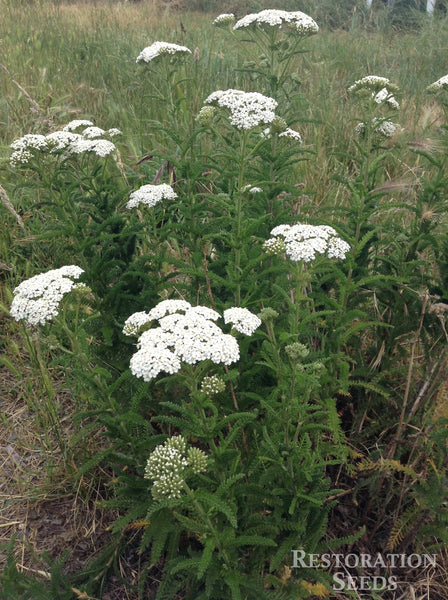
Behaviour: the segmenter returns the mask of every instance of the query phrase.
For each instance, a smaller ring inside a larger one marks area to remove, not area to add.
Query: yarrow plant
[[[375,136],[378,140],[391,138],[400,130],[400,126],[390,120],[382,119],[376,117],[371,120],[371,130]],[[355,133],[359,136],[363,136],[367,133],[367,128],[364,122],[360,122],[355,128]]]
[[[448,74],[427,86],[426,91],[429,93],[436,93],[442,90],[444,90],[448,89]]]
[[[215,104],[230,111],[230,123],[240,130],[250,130],[264,124],[270,124],[276,117],[275,110],[278,105],[277,101],[271,98],[257,92],[246,92],[234,89],[229,89],[225,91],[219,90],[214,92],[206,98],[205,104]]]
[[[167,300],[160,303],[148,313],[135,313],[128,318],[124,325],[123,332],[127,335],[138,335],[142,328],[154,320],[159,321],[159,326],[145,331],[138,338],[138,349],[131,359],[130,364],[131,372],[145,381],[149,381],[162,372],[173,374],[181,370],[182,362],[191,365],[208,360],[216,364],[228,365],[239,360],[239,349],[237,341],[232,335],[226,334],[215,323],[221,315],[215,311],[205,306],[191,306],[188,302],[180,300]],[[230,316],[226,322],[232,317],[243,332],[250,336],[256,327],[254,321],[259,321],[255,315],[245,311],[237,318]]]
[[[301,223],[293,225],[280,225],[274,228],[271,233],[274,237],[266,241],[263,247],[267,253],[274,254],[281,254],[286,253],[287,257],[296,262],[301,260],[305,263],[312,261],[319,255],[325,255],[329,258],[344,259],[347,253],[350,249],[350,245],[339,237],[335,229],[330,226],[325,225],[315,226]]]
[[[14,141],[10,146],[13,151],[10,157],[10,163],[12,167],[26,166],[34,159],[44,159],[55,155],[61,160],[65,160],[73,156],[85,153],[91,153],[103,158],[113,154],[116,150],[116,144],[100,136],[113,137],[120,134],[120,130],[114,128],[107,131],[93,125],[92,121],[84,120],[76,120],[69,123],[62,129],[46,135],[28,134]],[[82,129],[81,133],[76,131]]]
[[[308,35],[317,33],[319,29],[315,21],[308,15],[300,11],[290,12],[282,10],[268,9],[260,12],[247,15],[236,22],[233,28],[234,30],[250,28],[261,28],[263,29],[275,27],[284,28],[290,31]]]
[[[282,138],[287,138],[291,139],[300,143],[302,143],[302,138],[299,132],[296,131],[289,128],[286,129],[286,130],[279,133],[279,137]]]
[[[362,94],[375,92],[377,95],[380,91],[383,95],[385,90],[390,93],[398,91],[398,87],[390,81],[390,79],[381,76],[369,75],[358,80],[348,88],[348,92],[352,94]]]
[[[136,60],[137,64],[143,62],[148,63],[159,57],[167,56],[172,57],[179,56],[177,55],[184,56],[192,53],[189,48],[175,44],[162,41],[158,41],[146,47],[141,51]]]
[[[226,324],[231,323],[235,329],[235,330],[248,336],[252,335],[261,324],[260,318],[249,311],[248,309],[239,307],[233,307],[224,311],[224,321]]]
[[[228,25],[233,24],[235,21],[235,15],[232,13],[223,13],[214,19],[213,24],[214,25],[220,27],[224,27]]]
[[[187,446],[185,438],[181,436],[175,436],[170,438],[163,444],[156,447],[149,457],[145,469],[145,479],[153,480],[152,493],[154,500],[179,498],[183,490],[185,490],[187,476],[192,473],[197,474],[205,471],[207,467],[207,456],[203,451],[195,447],[190,447],[187,451]]]
[[[23,320],[29,326],[43,325],[58,315],[60,304],[64,296],[81,285],[74,282],[84,271],[79,266],[69,265],[40,274],[23,282],[13,290],[14,296],[10,310],[11,316],[17,321]]]
[[[173,200],[177,198],[177,194],[169,184],[157,184],[159,185],[146,184],[130,194],[129,200],[126,205],[126,208],[130,209],[138,207],[141,203],[149,207],[153,207],[163,200]]]

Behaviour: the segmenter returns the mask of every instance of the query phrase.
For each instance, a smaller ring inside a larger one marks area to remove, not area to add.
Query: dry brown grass
[[[105,511],[98,508],[98,502],[104,498],[103,483],[107,475],[98,471],[93,475],[76,477],[76,466],[70,451],[65,454],[53,430],[39,423],[39,417],[29,400],[29,390],[41,384],[32,369],[27,363],[26,351],[22,350],[20,374],[13,374],[6,366],[0,367],[1,410],[0,421],[0,547],[6,548],[14,537],[14,553],[19,569],[45,577],[48,566],[40,560],[44,552],[57,559],[69,550],[70,558],[67,569],[71,572],[79,571],[104,545],[110,536],[107,530],[114,517],[111,511]],[[56,391],[55,402],[61,408],[59,425],[65,436],[69,446],[75,435],[73,420],[75,404],[63,381],[54,374],[53,386]],[[5,563],[6,553],[0,552],[0,573]],[[4,321],[1,325],[4,331],[7,327]]]

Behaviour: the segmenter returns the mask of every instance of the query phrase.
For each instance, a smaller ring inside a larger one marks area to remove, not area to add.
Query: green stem
[[[198,514],[209,529],[212,535],[215,540],[215,544],[218,550],[221,554],[223,558],[225,563],[229,569],[233,567],[225,551],[222,546],[219,533],[215,527],[207,514],[199,503],[194,496],[194,493],[184,480],[183,486]]]
[[[241,139],[240,150],[240,164],[238,176],[238,180],[236,194],[236,224],[235,247],[235,271],[236,279],[235,302],[235,306],[240,306],[241,300],[241,253],[242,239],[241,235],[242,225],[242,192],[244,180],[246,158],[246,150],[248,134],[248,131],[244,131]]]

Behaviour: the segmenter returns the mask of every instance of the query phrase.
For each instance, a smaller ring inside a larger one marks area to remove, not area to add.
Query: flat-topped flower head
[[[256,329],[260,326],[262,322],[260,318],[249,311],[248,309],[239,307],[233,307],[224,311],[224,321],[226,324],[231,323],[237,331],[246,335],[252,335]]]
[[[371,130],[377,140],[392,138],[395,134],[399,132],[401,128],[400,125],[395,123],[390,120],[380,119],[376,117],[372,119]],[[366,126],[364,122],[360,122],[355,128],[355,132],[358,136],[362,137],[366,135],[367,131]]]
[[[84,271],[80,267],[73,265],[69,265],[63,267],[39,274],[23,282],[13,290],[14,296],[11,306],[10,314],[17,321],[23,320],[28,324],[33,326],[45,323],[51,321],[53,317],[58,315],[60,304],[64,296],[79,285],[72,280],[77,280]]]
[[[90,126],[83,129],[82,134],[84,138],[91,139],[99,138],[106,134],[105,130],[99,127],[95,126]]]
[[[107,135],[110,137],[115,137],[123,134],[122,133],[118,128],[111,128],[107,131]]]
[[[230,123],[238,129],[243,130],[249,130],[262,125],[269,124],[276,118],[275,111],[278,105],[275,99],[265,96],[257,92],[248,92],[232,89],[224,90],[220,90],[213,92],[205,101],[206,104],[213,104],[230,111]]]
[[[12,167],[29,164],[28,163],[32,160],[35,155],[48,150],[48,143],[46,138],[44,135],[34,134],[26,134],[26,135],[14,141],[10,146],[13,151],[10,157],[10,163]]]
[[[92,121],[84,119],[77,119],[71,121],[65,126],[63,127],[63,131],[76,131],[76,130],[81,128],[82,127],[84,128],[94,126],[94,124]]]
[[[268,9],[257,13],[250,14],[237,21],[233,28],[235,30],[249,28],[261,28],[266,29],[272,27],[286,28],[302,35],[309,35],[317,33],[319,29],[315,21],[308,15],[300,11],[289,12],[284,10]]]
[[[10,157],[11,166],[16,167],[29,164],[33,158],[40,160],[51,160],[57,156],[59,161],[64,161],[73,156],[85,153],[91,153],[103,158],[115,152],[117,147],[109,140],[101,138],[105,135],[112,135],[115,130],[106,131],[93,125],[90,120],[73,120],[63,128],[46,135],[27,135],[14,141],[11,145],[13,152]],[[82,128],[82,133],[77,132]]]
[[[142,50],[136,60],[137,63],[144,62],[148,63],[159,57],[168,56],[172,57],[177,56],[184,56],[191,53],[191,50],[186,47],[175,44],[162,41],[157,41]]]
[[[178,197],[170,185],[166,184],[157,184],[159,185],[146,184],[130,194],[129,200],[126,205],[127,209],[135,208],[142,204],[150,207],[154,206],[163,200],[172,200]]]
[[[340,238],[333,227],[325,225],[316,226],[298,223],[294,225],[280,225],[274,228],[270,233],[275,237],[265,243],[265,247],[270,253],[274,253],[274,248],[279,249],[283,243],[287,257],[296,262],[298,261],[309,262],[313,260],[319,255],[325,255],[330,258],[344,259],[346,254],[350,249],[349,244]]]
[[[390,94],[398,91],[398,87],[394,84],[387,78],[373,75],[369,75],[364,77],[357,81],[348,88],[348,92],[352,94],[362,94],[368,92],[381,92],[385,88],[388,93]]]
[[[232,13],[223,13],[218,16],[214,19],[213,24],[214,25],[218,27],[224,27],[228,25],[233,24],[235,21],[235,15]]]
[[[93,140],[85,140],[88,142],[90,141],[90,144],[83,145],[83,152],[88,152],[93,153],[100,157],[105,157],[112,154],[116,151],[116,147],[114,143],[108,140],[102,139],[95,139]]]
[[[437,93],[442,90],[447,90],[448,88],[448,75],[445,75],[439,79],[428,86],[427,85],[426,91],[429,93]]]
[[[302,143],[302,138],[299,132],[296,131],[289,128],[287,128],[287,129],[279,134],[279,137],[284,138],[288,138],[298,142],[298,143]]]
[[[209,360],[216,364],[228,365],[239,360],[239,349],[236,339],[232,336],[224,333],[215,322],[221,315],[208,307],[200,306],[192,307],[188,302],[181,300],[164,300],[147,313],[143,312],[135,313],[127,319],[123,331],[126,335],[138,335],[145,326],[152,321],[158,321],[159,325],[141,333],[137,345],[138,350],[132,357],[130,363],[131,372],[148,382],[162,372],[173,374],[181,369],[182,363],[191,364]]]
[[[264,190],[260,187],[256,186],[252,186],[249,184],[248,184],[241,189],[241,192],[251,194],[256,194],[264,192],[262,191]]]
[[[140,311],[133,314],[125,321],[123,328],[123,333],[128,336],[135,336],[139,335],[142,331],[146,324],[150,323],[152,320],[148,314],[144,311]]]

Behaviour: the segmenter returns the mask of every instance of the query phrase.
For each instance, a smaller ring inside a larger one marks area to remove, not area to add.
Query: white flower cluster
[[[94,124],[92,121],[83,119],[78,119],[70,121],[66,126],[63,127],[63,131],[75,131],[80,128],[83,127],[87,127],[94,126]]]
[[[251,194],[253,194],[262,193],[263,191],[262,187],[252,186],[249,184],[245,186],[244,186],[241,191],[243,192],[247,192]]]
[[[155,500],[178,498],[180,497],[188,473],[186,469],[190,468],[193,473],[200,473],[205,471],[207,467],[207,458],[205,453],[199,449],[191,446],[186,453],[186,440],[181,436],[174,436],[161,445],[157,446],[148,458],[145,470],[144,478],[153,481],[152,494]]]
[[[214,19],[213,24],[213,25],[221,27],[228,25],[234,22],[235,20],[235,15],[232,13],[223,13]]]
[[[436,93],[439,91],[443,89],[447,89],[448,87],[448,75],[445,75],[439,79],[428,86],[427,85],[426,91],[430,93]]]
[[[144,311],[134,313],[125,321],[123,329],[123,333],[128,336],[138,336],[144,326],[152,320],[149,315]]]
[[[73,155],[89,152],[104,158],[116,150],[116,146],[110,141],[100,136],[106,136],[113,137],[121,133],[118,129],[114,128],[107,131],[93,125],[92,121],[84,120],[73,120],[62,129],[51,133],[45,136],[41,135],[28,134],[14,141],[11,145],[13,152],[10,157],[10,164],[14,167],[27,164],[35,157],[41,157],[59,154],[64,160]],[[81,134],[75,131],[83,128]]]
[[[224,321],[226,324],[231,323],[237,331],[246,335],[252,335],[257,328],[262,324],[261,320],[247,309],[239,307],[233,307],[224,311]]]
[[[186,47],[171,43],[160,41],[158,41],[143,49],[138,56],[136,60],[137,63],[142,62],[149,62],[160,56],[166,55],[173,56],[177,54],[191,54],[191,50]]]
[[[158,327],[149,329],[140,334],[137,344],[138,350],[132,357],[130,363],[131,372],[136,376],[148,381],[154,378],[161,372],[173,374],[179,371],[183,362],[193,364],[209,359],[216,364],[228,365],[239,360],[239,348],[236,340],[233,336],[226,334],[214,323],[220,316],[216,311],[204,306],[191,306],[188,302],[180,300],[164,300],[148,313],[140,312],[130,316],[125,323],[123,331],[126,335],[138,335],[142,327],[157,319],[159,323]]]
[[[10,314],[17,321],[24,320],[27,324],[32,325],[44,324],[49,321],[58,314],[60,303],[64,296],[66,294],[81,284],[76,284],[72,279],[78,279],[80,275],[84,272],[80,267],[73,265],[69,265],[37,275],[23,282],[13,290],[14,296],[11,306]]]
[[[276,118],[275,110],[278,105],[277,101],[272,98],[263,95],[257,92],[246,92],[239,90],[229,89],[225,91],[219,90],[212,93],[205,101],[206,105],[215,103],[220,107],[230,109],[230,120],[231,124],[241,130],[248,130],[263,124],[269,124]]]
[[[237,21],[233,28],[235,30],[241,29],[253,26],[262,28],[266,25],[270,27],[287,25],[293,31],[308,35],[317,33],[319,29],[315,21],[308,15],[300,11],[289,12],[284,10],[269,9],[256,13],[250,14]]]
[[[385,86],[378,93],[373,92],[372,97],[375,103],[380,104],[384,104],[382,103],[388,104],[392,108],[397,110],[401,107],[394,97],[388,90]]]
[[[397,86],[391,82],[388,78],[373,75],[369,75],[364,77],[357,81],[348,88],[348,93],[357,93],[363,91],[381,92],[385,87],[388,92],[394,92],[398,91]]]
[[[349,244],[340,238],[332,227],[327,225],[315,226],[300,223],[293,225],[280,225],[274,228],[270,233],[275,237],[265,243],[264,248],[272,251],[275,246],[280,247],[283,241],[286,254],[292,261],[298,261],[309,262],[315,259],[318,254],[325,254],[330,258],[344,259],[346,254],[350,248]],[[275,245],[275,241],[281,242]]]
[[[299,132],[296,131],[289,128],[286,129],[286,130],[280,133],[279,132],[279,137],[284,137],[289,138],[296,141],[300,143],[302,143],[302,138]]]
[[[126,205],[127,209],[135,208],[142,204],[152,207],[164,199],[169,200],[177,198],[177,194],[169,184],[157,184],[159,185],[146,184],[130,194],[129,200]]]
[[[399,125],[389,120],[374,118],[372,121],[372,129],[374,134],[379,138],[390,138],[394,136],[400,129]],[[366,132],[366,126],[364,122],[360,122],[355,128],[355,133],[362,137]]]

